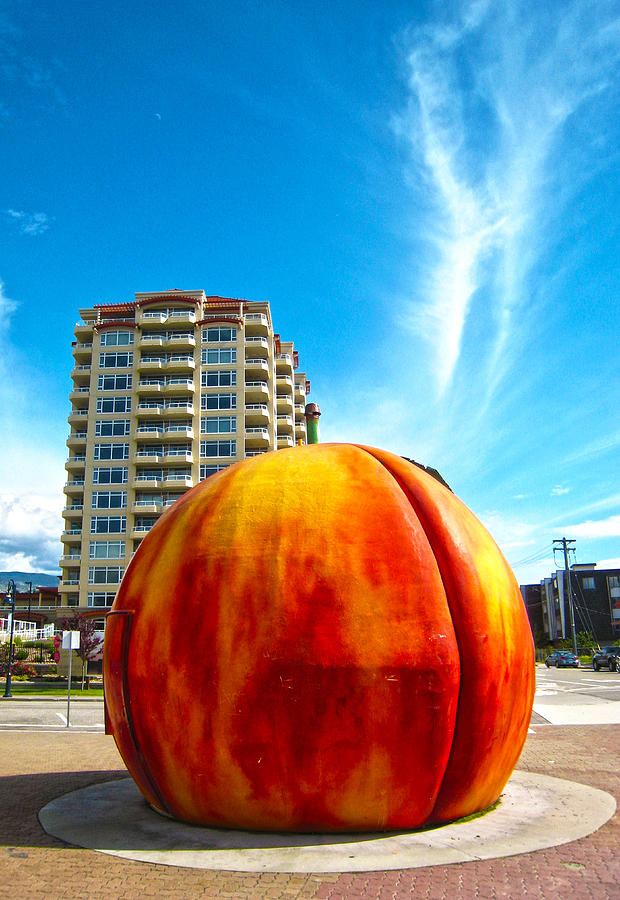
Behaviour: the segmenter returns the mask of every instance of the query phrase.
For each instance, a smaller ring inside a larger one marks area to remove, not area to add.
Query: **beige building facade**
[[[208,296],[202,291],[171,291],[135,294],[134,301],[81,309],[74,342],[68,458],[59,604],[63,610],[108,611],[129,560],[158,517],[180,496],[207,476],[247,457],[306,442],[305,403],[310,386],[305,374],[299,371],[298,351],[274,332],[269,303]]]

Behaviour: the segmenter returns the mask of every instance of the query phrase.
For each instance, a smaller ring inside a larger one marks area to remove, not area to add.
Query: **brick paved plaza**
[[[275,874],[254,875],[186,869],[127,861],[96,852],[70,847],[44,833],[36,815],[47,802],[65,793],[98,782],[127,776],[111,737],[84,732],[2,731],[0,735],[0,797],[1,821],[0,874],[6,894],[29,900],[64,898],[240,898],[323,898],[333,900],[348,898],[448,898],[554,898],[569,896],[578,900],[606,900],[620,897],[620,817],[618,813],[598,831],[584,839],[555,848],[496,860],[397,871],[353,874],[307,875]],[[620,803],[620,725],[539,727],[528,738],[519,768],[585,783],[612,793]]]

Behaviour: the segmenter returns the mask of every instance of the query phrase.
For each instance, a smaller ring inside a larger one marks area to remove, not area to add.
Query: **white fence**
[[[36,623],[16,619],[14,623],[14,636],[19,637],[21,641],[31,641],[44,640],[53,638],[55,629],[53,624],[47,624],[42,627],[37,627]],[[6,618],[0,618],[0,643],[4,643],[10,640],[11,620],[10,616]]]

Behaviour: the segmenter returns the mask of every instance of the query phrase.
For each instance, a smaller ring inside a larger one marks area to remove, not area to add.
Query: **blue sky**
[[[177,287],[270,302],[277,331],[294,340],[322,411],[322,440],[362,441],[432,464],[490,529],[522,582],[540,579],[553,568],[552,540],[564,536],[577,539],[577,561],[620,562],[618,276],[620,3],[604,0],[431,2],[290,0],[286,2],[94,2],[90,0],[0,0],[0,434],[0,568],[54,571],[59,557],[72,333],[79,307],[131,298],[134,292]]]

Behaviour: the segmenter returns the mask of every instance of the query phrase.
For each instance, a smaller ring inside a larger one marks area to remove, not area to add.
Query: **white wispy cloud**
[[[52,220],[46,213],[40,212],[29,213],[22,210],[6,209],[6,215],[17,224],[21,233],[29,235],[38,235],[47,231]]]
[[[395,125],[410,147],[412,164],[411,181],[434,200],[424,236],[430,254],[418,298],[408,303],[402,318],[413,334],[432,347],[436,382],[440,396],[450,387],[467,342],[475,339],[479,380],[478,406],[482,410],[514,363],[535,311],[528,278],[545,248],[544,227],[561,213],[561,203],[589,169],[559,164],[557,155],[568,120],[611,86],[618,66],[619,45],[613,3],[575,0],[547,10],[529,0],[500,0],[494,3],[479,1],[450,5],[447,17],[407,32],[403,40],[408,74],[409,104]],[[467,333],[474,309],[476,313],[475,338]]]
[[[555,485],[551,490],[550,495],[553,496],[561,496],[566,494],[570,492],[570,488],[559,485]]]
[[[577,539],[594,539],[620,537],[620,514],[615,514],[604,519],[594,520],[587,520],[583,522],[566,526],[566,533]]]

